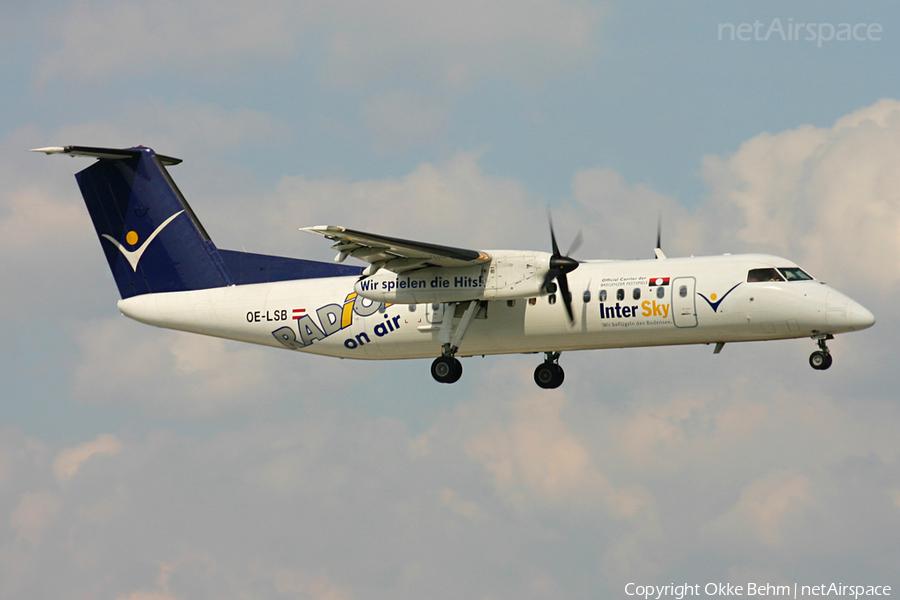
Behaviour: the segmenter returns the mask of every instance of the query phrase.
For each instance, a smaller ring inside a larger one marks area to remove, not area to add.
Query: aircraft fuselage
[[[510,353],[559,352],[570,350],[769,340],[831,335],[869,327],[875,321],[870,312],[842,293],[817,280],[775,281],[748,281],[748,273],[754,269],[797,268],[792,261],[768,255],[719,256],[629,261],[587,261],[569,276],[575,319],[571,325],[555,293],[511,300],[482,301],[457,352],[462,356]],[[265,345],[345,358],[368,359],[434,358],[442,353],[438,336],[446,309],[461,313],[466,303],[389,304],[372,301],[354,292],[357,277],[334,277],[141,295],[119,301],[119,308],[125,315],[148,324]]]

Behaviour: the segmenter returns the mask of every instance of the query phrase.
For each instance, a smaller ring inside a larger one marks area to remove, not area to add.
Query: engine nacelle
[[[354,289],[360,296],[379,302],[404,304],[460,302],[475,300],[499,300],[535,297],[542,294],[541,286],[549,264],[550,254],[538,252],[490,251],[491,261],[482,265],[455,268],[441,267],[430,267],[398,274],[384,269],[369,277],[362,279],[355,284]]]

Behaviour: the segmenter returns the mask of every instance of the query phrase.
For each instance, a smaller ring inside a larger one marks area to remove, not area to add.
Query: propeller
[[[560,252],[554,231],[551,214],[548,208],[548,220],[550,229],[552,248],[552,253],[549,263],[549,269],[544,278],[543,289],[549,293],[553,293],[555,289],[553,281],[557,281],[570,323],[574,323],[575,321],[572,305],[572,298],[568,285],[567,274],[576,269],[579,265],[578,261],[569,256],[582,244],[583,240],[581,231],[577,234],[565,256]]]
[[[654,250],[655,255],[657,259],[663,259],[667,258],[661,248],[661,239],[662,219],[661,210],[658,214],[658,220],[657,233],[656,246]]]

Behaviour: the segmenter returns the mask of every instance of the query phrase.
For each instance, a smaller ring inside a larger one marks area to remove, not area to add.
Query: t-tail
[[[181,160],[159,155],[149,148],[111,149],[69,146],[64,148],[45,148],[40,151],[98,158],[96,163],[79,172],[75,176],[122,298],[128,298],[139,294],[193,290],[226,286],[234,283],[217,249],[166,170],[166,165],[177,165]]]
[[[179,164],[182,160],[155,153],[152,149],[143,147],[116,149],[74,146],[35,149],[46,154],[63,154],[97,158],[97,162],[75,175],[122,299],[142,294],[185,291],[222,287],[237,284],[359,274],[361,269],[309,261],[217,249],[165,167]]]

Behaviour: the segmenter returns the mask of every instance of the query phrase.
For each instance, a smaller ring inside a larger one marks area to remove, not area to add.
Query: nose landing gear
[[[562,367],[557,363],[560,356],[560,352],[545,352],[545,361],[536,368],[534,372],[534,379],[536,384],[543,389],[553,389],[557,388],[563,383],[565,375]]]
[[[809,363],[812,368],[816,370],[826,370],[832,365],[833,359],[828,348],[825,341],[833,339],[833,335],[827,334],[813,337],[817,340],[820,350],[814,351],[809,358]]]

